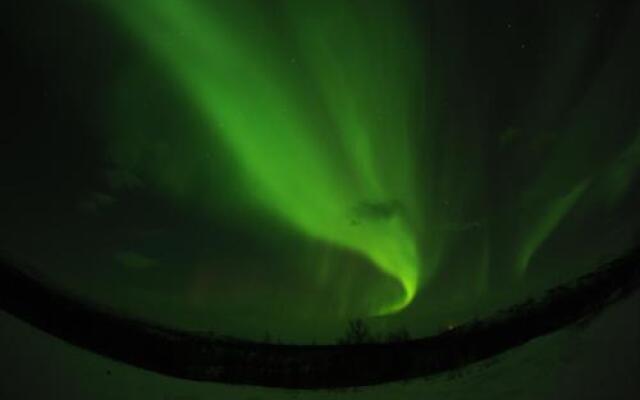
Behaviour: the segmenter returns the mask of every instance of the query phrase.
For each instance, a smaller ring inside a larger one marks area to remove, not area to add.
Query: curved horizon
[[[184,331],[121,315],[102,306],[90,304],[51,288],[5,260],[0,263],[0,309],[38,329],[74,345],[121,362],[166,375],[189,380],[299,389],[324,389],[373,385],[428,376],[462,367],[489,358],[541,336],[598,314],[603,308],[627,296],[640,286],[640,245],[626,254],[567,284],[548,290],[545,296],[538,300],[529,299],[483,320],[469,322],[433,336],[385,343],[364,343],[321,345],[271,344],[200,332]]]

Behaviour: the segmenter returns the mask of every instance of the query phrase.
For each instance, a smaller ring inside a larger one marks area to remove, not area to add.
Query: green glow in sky
[[[220,304],[235,303],[229,296],[254,296],[242,273],[225,283],[223,277],[235,271],[283,282],[274,264],[291,261],[278,271],[295,276],[288,284],[299,303],[284,300],[292,315],[346,317],[362,313],[449,323],[448,312],[472,307],[491,296],[520,295],[524,284],[540,289],[576,273],[582,264],[558,267],[571,254],[584,254],[583,265],[592,265],[591,257],[613,243],[621,243],[611,226],[638,176],[640,153],[638,123],[623,98],[635,96],[633,89],[617,77],[631,72],[626,55],[636,47],[622,39],[593,70],[583,65],[599,42],[593,38],[592,12],[586,7],[578,17],[570,7],[559,6],[572,20],[529,26],[526,14],[515,24],[506,10],[501,21],[480,18],[459,22],[460,15],[476,15],[462,6],[445,2],[414,15],[419,7],[409,1],[187,0],[102,0],[113,23],[133,50],[119,66],[122,80],[105,85],[114,110],[107,144],[110,160],[121,166],[123,186],[129,186],[128,174],[159,182],[163,198],[180,197],[199,215],[226,214],[232,201],[251,209],[239,218],[241,227],[257,237],[247,248],[264,239],[255,215],[289,231],[283,245],[266,244],[283,256],[245,261],[253,268],[240,269],[237,254],[224,260],[221,244],[202,257],[213,283],[202,291]],[[133,258],[125,247],[116,261],[139,265],[145,254]],[[204,125],[190,129],[187,114],[193,111]],[[274,300],[266,284],[256,298]],[[366,261],[367,274],[362,274],[353,256]],[[316,246],[309,252],[290,250],[312,242]],[[331,287],[332,302],[325,303],[324,287]],[[199,268],[193,261],[181,261],[189,271]],[[224,237],[227,225],[210,224]],[[571,244],[558,245],[559,236]]]
[[[416,193],[410,135],[414,129],[409,112],[416,87],[421,87],[420,52],[404,9],[394,3],[358,8],[336,0],[317,2],[287,1],[285,14],[271,20],[261,12],[259,5],[232,1],[207,2],[176,0],[132,2],[110,2],[129,30],[142,42],[183,88],[209,124],[210,134],[222,140],[232,154],[250,188],[248,195],[264,208],[307,235],[359,253],[403,286],[403,297],[390,299],[372,314],[384,314],[400,310],[414,298],[422,275],[428,275],[421,263],[416,246],[415,227],[411,217],[419,214],[408,197]],[[297,36],[283,44],[276,23],[288,24]]]

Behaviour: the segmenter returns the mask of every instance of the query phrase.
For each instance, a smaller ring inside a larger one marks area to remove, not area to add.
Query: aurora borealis
[[[215,326],[241,336],[260,337],[266,332],[290,340],[333,340],[348,318],[384,316],[370,320],[382,331],[404,327],[425,333],[484,314],[588,271],[594,263],[627,247],[638,227],[638,216],[628,213],[637,197],[639,127],[635,101],[631,31],[624,22],[601,30],[593,18],[624,18],[618,8],[607,11],[597,2],[556,7],[558,15],[576,15],[555,20],[541,10],[535,26],[525,12],[509,16],[511,5],[487,20],[464,17],[464,23],[451,23],[466,12],[483,13],[473,5],[418,5],[411,2],[326,2],[138,1],[133,4],[104,0],[84,8],[97,30],[92,38],[77,39],[71,30],[65,40],[78,48],[70,55],[46,49],[46,38],[28,32],[22,39],[41,51],[54,84],[68,80],[67,89],[47,88],[57,105],[75,101],[82,117],[31,130],[42,132],[40,161],[54,164],[70,189],[46,189],[57,212],[35,204],[19,224],[37,226],[46,244],[37,252],[28,250],[16,234],[6,240],[10,251],[34,261],[78,265],[90,261],[94,268],[61,268],[56,279],[96,300],[175,325],[205,329]],[[44,189],[56,183],[35,164],[25,167],[19,159],[6,168],[8,180],[41,181]],[[15,155],[27,150],[30,135],[16,141]],[[301,327],[318,320],[324,328],[311,332]],[[15,182],[18,198],[32,195]],[[114,299],[110,288],[115,285],[123,291]],[[37,221],[50,219],[51,233]],[[43,117],[58,121],[67,112]],[[92,52],[104,54],[108,58],[82,56]],[[27,171],[28,179],[9,171]]]
[[[421,275],[428,275],[428,266],[420,261],[415,237],[421,212],[410,198],[418,193],[410,134],[421,128],[412,121],[410,103],[417,101],[413,88],[421,84],[420,51],[408,20],[408,12],[400,4],[390,3],[367,7],[336,1],[317,3],[283,2],[277,16],[265,15],[261,5],[249,2],[142,1],[134,4],[110,2],[134,34],[164,65],[205,119],[209,129],[231,153],[247,183],[247,190],[259,206],[277,215],[299,232],[358,253],[402,285],[404,292],[399,298],[386,300],[370,311],[374,314],[398,311],[415,297]],[[291,29],[286,41],[272,27],[279,23]],[[378,20],[373,30],[366,25]]]
[[[637,1],[445,1],[145,0],[125,1],[27,0],[2,4],[2,35],[9,74],[7,123],[0,150],[2,190],[0,240],[2,252],[40,268],[36,273],[89,301],[169,326],[288,343],[334,343],[351,318],[363,318],[379,336],[405,327],[416,338],[484,316],[584,274],[637,242],[640,228],[640,58],[638,54],[640,7]]]
[[[468,270],[480,291],[486,290],[493,269],[502,270],[501,280],[524,281],[537,252],[577,205],[586,210],[621,201],[638,170],[623,154],[638,136],[637,117],[630,116],[615,144],[603,133],[604,119],[582,123],[597,99],[619,89],[607,84],[607,68],[616,73],[616,52],[595,81],[576,101],[571,82],[580,79],[580,74],[570,76],[570,65],[590,55],[573,42],[577,37],[561,37],[547,43],[550,53],[563,46],[548,68],[555,72],[540,76],[537,96],[511,117],[527,124],[523,127],[497,126],[478,131],[471,137],[458,132],[475,129],[465,121],[451,121],[451,126],[440,126],[446,103],[441,87],[438,60],[422,42],[431,38],[420,34],[420,22],[411,16],[411,5],[403,2],[383,2],[373,5],[340,1],[309,2],[281,1],[267,6],[253,2],[189,1],[137,2],[133,5],[106,1],[108,8],[124,29],[177,86],[188,106],[195,108],[205,124],[204,146],[228,153],[249,204],[270,213],[293,231],[355,253],[402,285],[403,294],[368,291],[367,315],[382,315],[403,310],[423,288],[427,299],[430,277],[443,267],[442,253],[470,231],[468,240],[479,251]],[[115,155],[128,166],[140,164],[155,131],[131,135],[122,119],[126,134],[115,135]],[[176,190],[176,180],[189,175],[180,162],[171,164],[171,178],[167,183],[166,168],[145,166],[167,191]],[[549,98],[568,110],[560,117],[544,109]],[[508,170],[516,179],[499,188],[491,186]],[[303,268],[318,269],[317,263],[305,260]],[[507,254],[504,260],[491,255],[497,251]],[[508,243],[509,250],[499,250],[500,243]],[[547,81],[552,75],[564,84]]]

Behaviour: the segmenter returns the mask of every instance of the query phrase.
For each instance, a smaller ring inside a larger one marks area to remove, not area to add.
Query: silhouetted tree
[[[353,344],[370,343],[374,341],[374,338],[365,322],[361,319],[356,319],[350,320],[346,331],[344,336],[338,340],[338,344]]]

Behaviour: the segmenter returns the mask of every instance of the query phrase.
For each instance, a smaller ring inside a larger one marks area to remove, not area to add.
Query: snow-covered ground
[[[640,393],[640,320],[640,292],[631,297],[615,304],[584,326],[568,328],[538,339],[486,362],[452,373],[434,377],[430,379],[343,391],[292,391],[192,382],[167,377],[118,363],[77,348],[40,332],[0,311],[0,399],[41,399],[186,400],[219,399],[229,400],[294,399],[516,399],[599,399],[608,400],[637,398]]]

